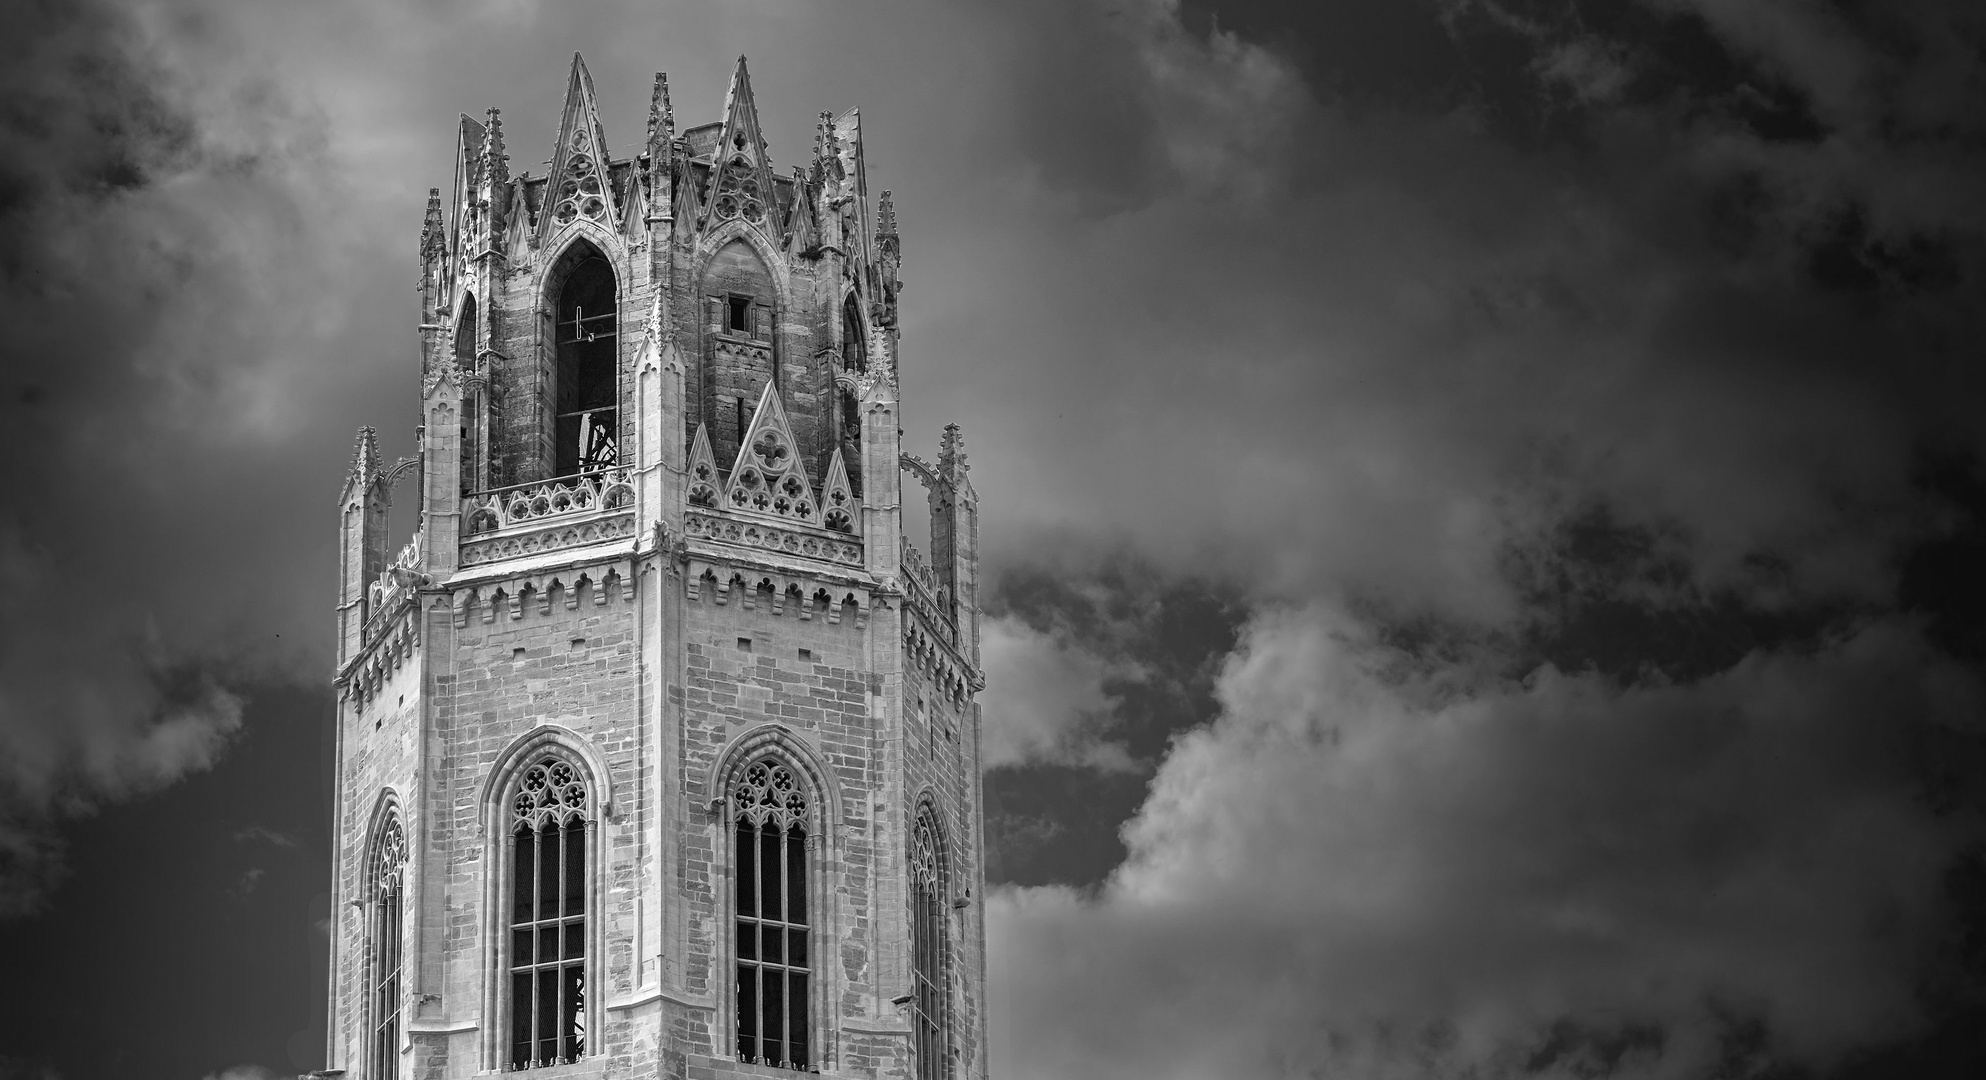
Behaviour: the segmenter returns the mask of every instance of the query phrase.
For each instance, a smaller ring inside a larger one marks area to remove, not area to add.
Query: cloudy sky
[[[863,108],[873,188],[893,188],[904,235],[906,428],[913,449],[958,420],[972,448],[988,574],[986,731],[994,1068],[998,1077],[1957,1077],[1986,1073],[1986,292],[1986,12],[1965,0],[985,0],[654,3],[7,0],[0,58],[0,436],[13,487],[0,537],[0,1077],[252,1079],[321,1064],[333,507],[356,425],[379,425],[390,457],[411,448],[416,383],[416,240],[427,187],[449,183],[455,115],[502,108],[515,167],[542,168],[574,50],[589,61],[612,145],[630,157],[642,135],[651,72],[667,70],[683,122],[716,117],[734,57],[747,53],[774,157],[800,161],[821,109]]]

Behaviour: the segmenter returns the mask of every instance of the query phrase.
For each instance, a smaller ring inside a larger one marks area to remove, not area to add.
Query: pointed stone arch
[[[556,747],[572,757],[587,773],[590,784],[597,793],[594,804],[602,820],[611,822],[617,818],[617,805],[611,773],[604,757],[586,736],[568,727],[555,723],[543,723],[518,736],[497,755],[485,775],[477,796],[479,825],[486,837],[500,833],[507,807],[500,797],[540,753]]]
[[[698,261],[694,282],[699,345],[695,375],[687,389],[696,411],[692,419],[706,428],[720,466],[731,465],[762,388],[781,385],[786,345],[779,327],[794,303],[783,261],[757,230],[731,222],[713,232]]]
[[[565,476],[621,465],[622,428],[620,383],[625,351],[621,346],[622,309],[627,299],[627,275],[610,242],[604,247],[591,226],[576,227],[555,256],[547,260],[541,275],[539,313],[541,345],[553,374],[539,404],[543,425],[549,437],[549,476]]]
[[[842,870],[841,836],[842,802],[835,774],[806,740],[784,725],[767,722],[734,735],[714,759],[704,782],[716,856],[710,872],[724,916],[717,959],[719,971],[743,970],[754,958],[742,955],[733,928],[740,925],[738,868],[732,834],[739,829],[732,789],[756,766],[773,762],[795,773],[812,801],[807,811],[806,845],[808,925],[817,930],[810,937],[807,1046],[823,1072],[831,1070],[837,1039],[844,972],[830,937],[817,929],[841,926],[838,890],[831,886]],[[735,1053],[741,1045],[741,1012],[740,979],[713,978],[718,994],[717,1043]]]

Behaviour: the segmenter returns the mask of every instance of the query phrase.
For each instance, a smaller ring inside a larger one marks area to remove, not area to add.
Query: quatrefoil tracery
[[[726,219],[742,216],[746,221],[757,224],[765,217],[763,194],[747,159],[742,154],[732,157],[720,180],[713,208],[719,218]]]
[[[604,217],[605,205],[601,179],[590,154],[583,133],[575,133],[571,145],[572,152],[566,162],[566,173],[556,194],[559,201],[553,215],[560,224],[567,224],[582,215],[597,221]]]
[[[749,765],[732,789],[732,803],[739,817],[760,826],[770,819],[782,827],[806,824],[808,804],[797,778],[789,767],[769,759]]]
[[[527,769],[512,803],[514,824],[537,829],[548,823],[563,825],[572,820],[585,818],[589,801],[584,782],[571,764],[554,757],[548,757]]]

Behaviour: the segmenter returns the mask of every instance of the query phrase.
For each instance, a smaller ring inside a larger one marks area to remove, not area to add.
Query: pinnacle
[[[350,474],[361,479],[369,478],[377,470],[380,457],[376,430],[370,426],[362,426],[358,431],[353,461],[350,470]]]
[[[968,469],[962,431],[958,423],[951,423],[945,427],[941,439],[940,456],[939,461],[940,467],[950,472],[962,472]]]
[[[651,143],[659,133],[666,137],[672,136],[674,128],[673,108],[670,97],[666,73],[656,72],[648,126],[648,133]]]
[[[882,237],[896,237],[897,229],[891,191],[885,189],[881,194],[879,202],[878,213],[879,222],[877,236]]]

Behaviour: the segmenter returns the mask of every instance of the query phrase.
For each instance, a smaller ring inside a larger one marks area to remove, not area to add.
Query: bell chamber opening
[[[615,277],[607,261],[596,252],[587,251],[566,275],[558,297],[555,322],[556,376],[554,476],[566,476],[609,468],[618,465],[617,314]]]

